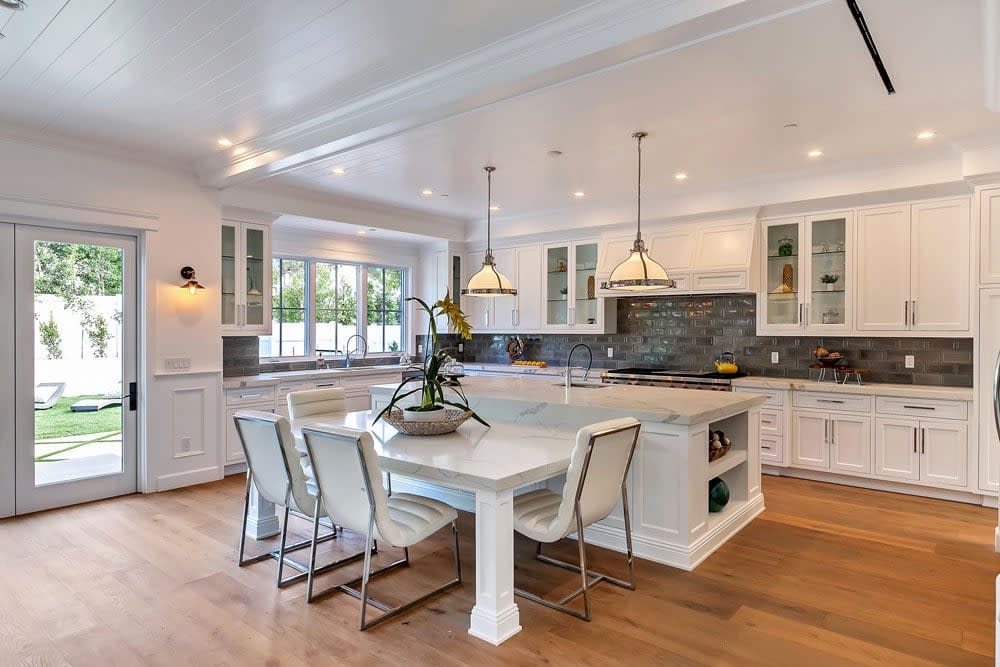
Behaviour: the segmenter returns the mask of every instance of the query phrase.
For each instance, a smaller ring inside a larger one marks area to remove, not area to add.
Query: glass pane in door
[[[583,244],[575,247],[574,312],[574,322],[581,325],[597,323],[596,273],[598,248],[597,244]]]
[[[236,321],[236,270],[235,266],[236,258],[236,230],[233,226],[222,225],[222,259],[221,293],[222,325],[234,325]]]
[[[766,283],[767,297],[766,312],[768,324],[784,325],[795,325],[799,323],[798,273],[800,264],[798,260],[799,250],[799,225],[794,223],[769,226],[767,230],[767,251]]]
[[[120,473],[123,469],[123,397],[127,391],[123,381],[124,252],[122,248],[36,240],[33,245],[34,276],[33,301],[34,331],[34,485],[40,486]]]
[[[258,327],[264,324],[264,296],[263,292],[265,263],[264,248],[264,232],[260,229],[246,227],[245,232],[246,272],[246,302],[245,325],[252,327]]]
[[[837,325],[846,323],[846,292],[848,284],[846,269],[846,220],[842,218],[812,221],[810,238],[812,239],[811,256],[811,304],[809,318],[810,324],[823,325]]]
[[[568,300],[569,282],[569,249],[566,245],[562,247],[548,248],[546,252],[546,325],[568,325],[569,304]]]

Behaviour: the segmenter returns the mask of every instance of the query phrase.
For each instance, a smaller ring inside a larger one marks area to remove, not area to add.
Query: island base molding
[[[712,527],[688,546],[679,545],[647,536],[633,534],[633,552],[637,557],[687,571],[691,571],[765,510],[764,496],[758,495],[729,512],[724,519]],[[613,526],[598,523],[585,528],[586,541],[588,545],[598,546],[622,553],[625,553],[625,533],[623,529]]]
[[[993,508],[998,508],[998,496],[905,483],[857,476],[844,475],[800,468],[780,467],[762,465],[762,473],[774,476],[782,476],[854,487],[959,502]]]

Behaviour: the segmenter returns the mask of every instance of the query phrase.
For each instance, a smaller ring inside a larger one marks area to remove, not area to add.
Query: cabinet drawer
[[[742,290],[746,289],[748,280],[747,271],[743,270],[736,271],[714,272],[696,272],[692,274],[692,280],[691,289],[695,291],[734,290]]]
[[[783,438],[779,436],[770,436],[762,435],[760,439],[760,458],[762,463],[781,463],[783,454]]]
[[[273,386],[260,387],[236,389],[230,389],[225,391],[225,402],[227,406],[231,406],[242,405],[252,403],[257,403],[274,402],[276,393],[274,385]]]
[[[944,419],[955,419],[964,420],[968,418],[968,404],[961,401],[950,401],[930,399],[908,399],[892,397],[876,397],[876,412],[881,414],[909,416],[919,418]]]
[[[795,391],[793,398],[793,404],[797,407],[838,411],[871,412],[871,396],[816,392],[805,392]]]
[[[760,419],[761,435],[779,436],[783,434],[783,413],[780,411],[762,409],[760,412]]]
[[[354,378],[346,377],[341,381],[341,385],[348,391],[360,388],[366,389],[370,386],[380,384],[399,383],[401,378],[401,372],[394,372],[385,374],[373,375],[366,375]]]
[[[741,393],[751,393],[766,396],[767,398],[763,404],[765,406],[782,406],[784,402],[784,390],[776,390],[753,387],[737,387],[734,391]]]
[[[288,394],[301,391],[311,390],[316,388],[315,382],[311,381],[303,381],[299,382],[281,383],[278,388],[278,398],[283,403]]]

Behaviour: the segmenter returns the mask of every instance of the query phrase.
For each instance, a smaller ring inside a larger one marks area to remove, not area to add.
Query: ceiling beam
[[[231,150],[211,155],[196,165],[200,181],[208,187],[226,188],[263,179],[336,157],[347,152],[426,125],[483,109],[510,99],[748,27],[822,4],[827,0],[604,0],[583,7],[400,81],[353,99],[345,100],[294,123],[246,141],[239,148],[239,157]]]

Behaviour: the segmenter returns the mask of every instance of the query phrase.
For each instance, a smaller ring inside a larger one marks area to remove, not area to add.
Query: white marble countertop
[[[272,372],[249,376],[232,376],[223,378],[223,389],[236,389],[252,387],[274,386],[287,381],[302,381],[328,379],[349,376],[381,375],[390,372],[406,370],[410,365],[392,364],[365,366],[358,366],[350,368],[335,368]]]
[[[625,385],[590,383],[597,386],[565,388],[561,381],[545,382],[532,378],[473,376],[462,379],[462,389],[475,410],[482,399],[488,399],[491,407],[496,410],[502,403],[511,403],[519,415],[536,412],[543,406],[563,406],[585,409],[572,411],[587,417],[592,422],[620,416],[632,416],[643,421],[687,425],[705,423],[745,411],[764,402],[765,397],[752,394]],[[396,383],[371,386],[371,393],[390,396],[396,390]],[[491,412],[482,410],[483,418],[490,420]],[[505,420],[514,415],[504,415]]]
[[[757,388],[817,392],[829,392],[862,395],[888,396],[906,398],[921,398],[972,402],[974,398],[974,390],[970,388],[877,383],[857,385],[856,383],[836,384],[829,382],[820,383],[812,380],[750,376],[732,380],[733,387],[746,388]]]
[[[515,373],[525,375],[538,375],[558,377],[562,376],[564,372],[564,366],[549,366],[543,367],[493,363],[471,362],[463,362],[463,367],[468,371],[482,372]],[[604,369],[593,369],[590,374],[592,379],[597,378]],[[581,373],[577,370],[576,374]]]
[[[293,421],[292,426],[300,450],[305,451],[300,432],[303,427],[331,425],[369,431],[373,437],[383,470],[450,486],[473,490],[480,488],[499,491],[516,488],[561,474],[567,470],[576,438],[576,429],[558,425],[547,426],[510,423],[494,423],[489,429],[471,419],[453,433],[436,436],[409,436],[400,433],[383,421],[371,424],[376,414],[373,410],[329,415],[317,415]]]

